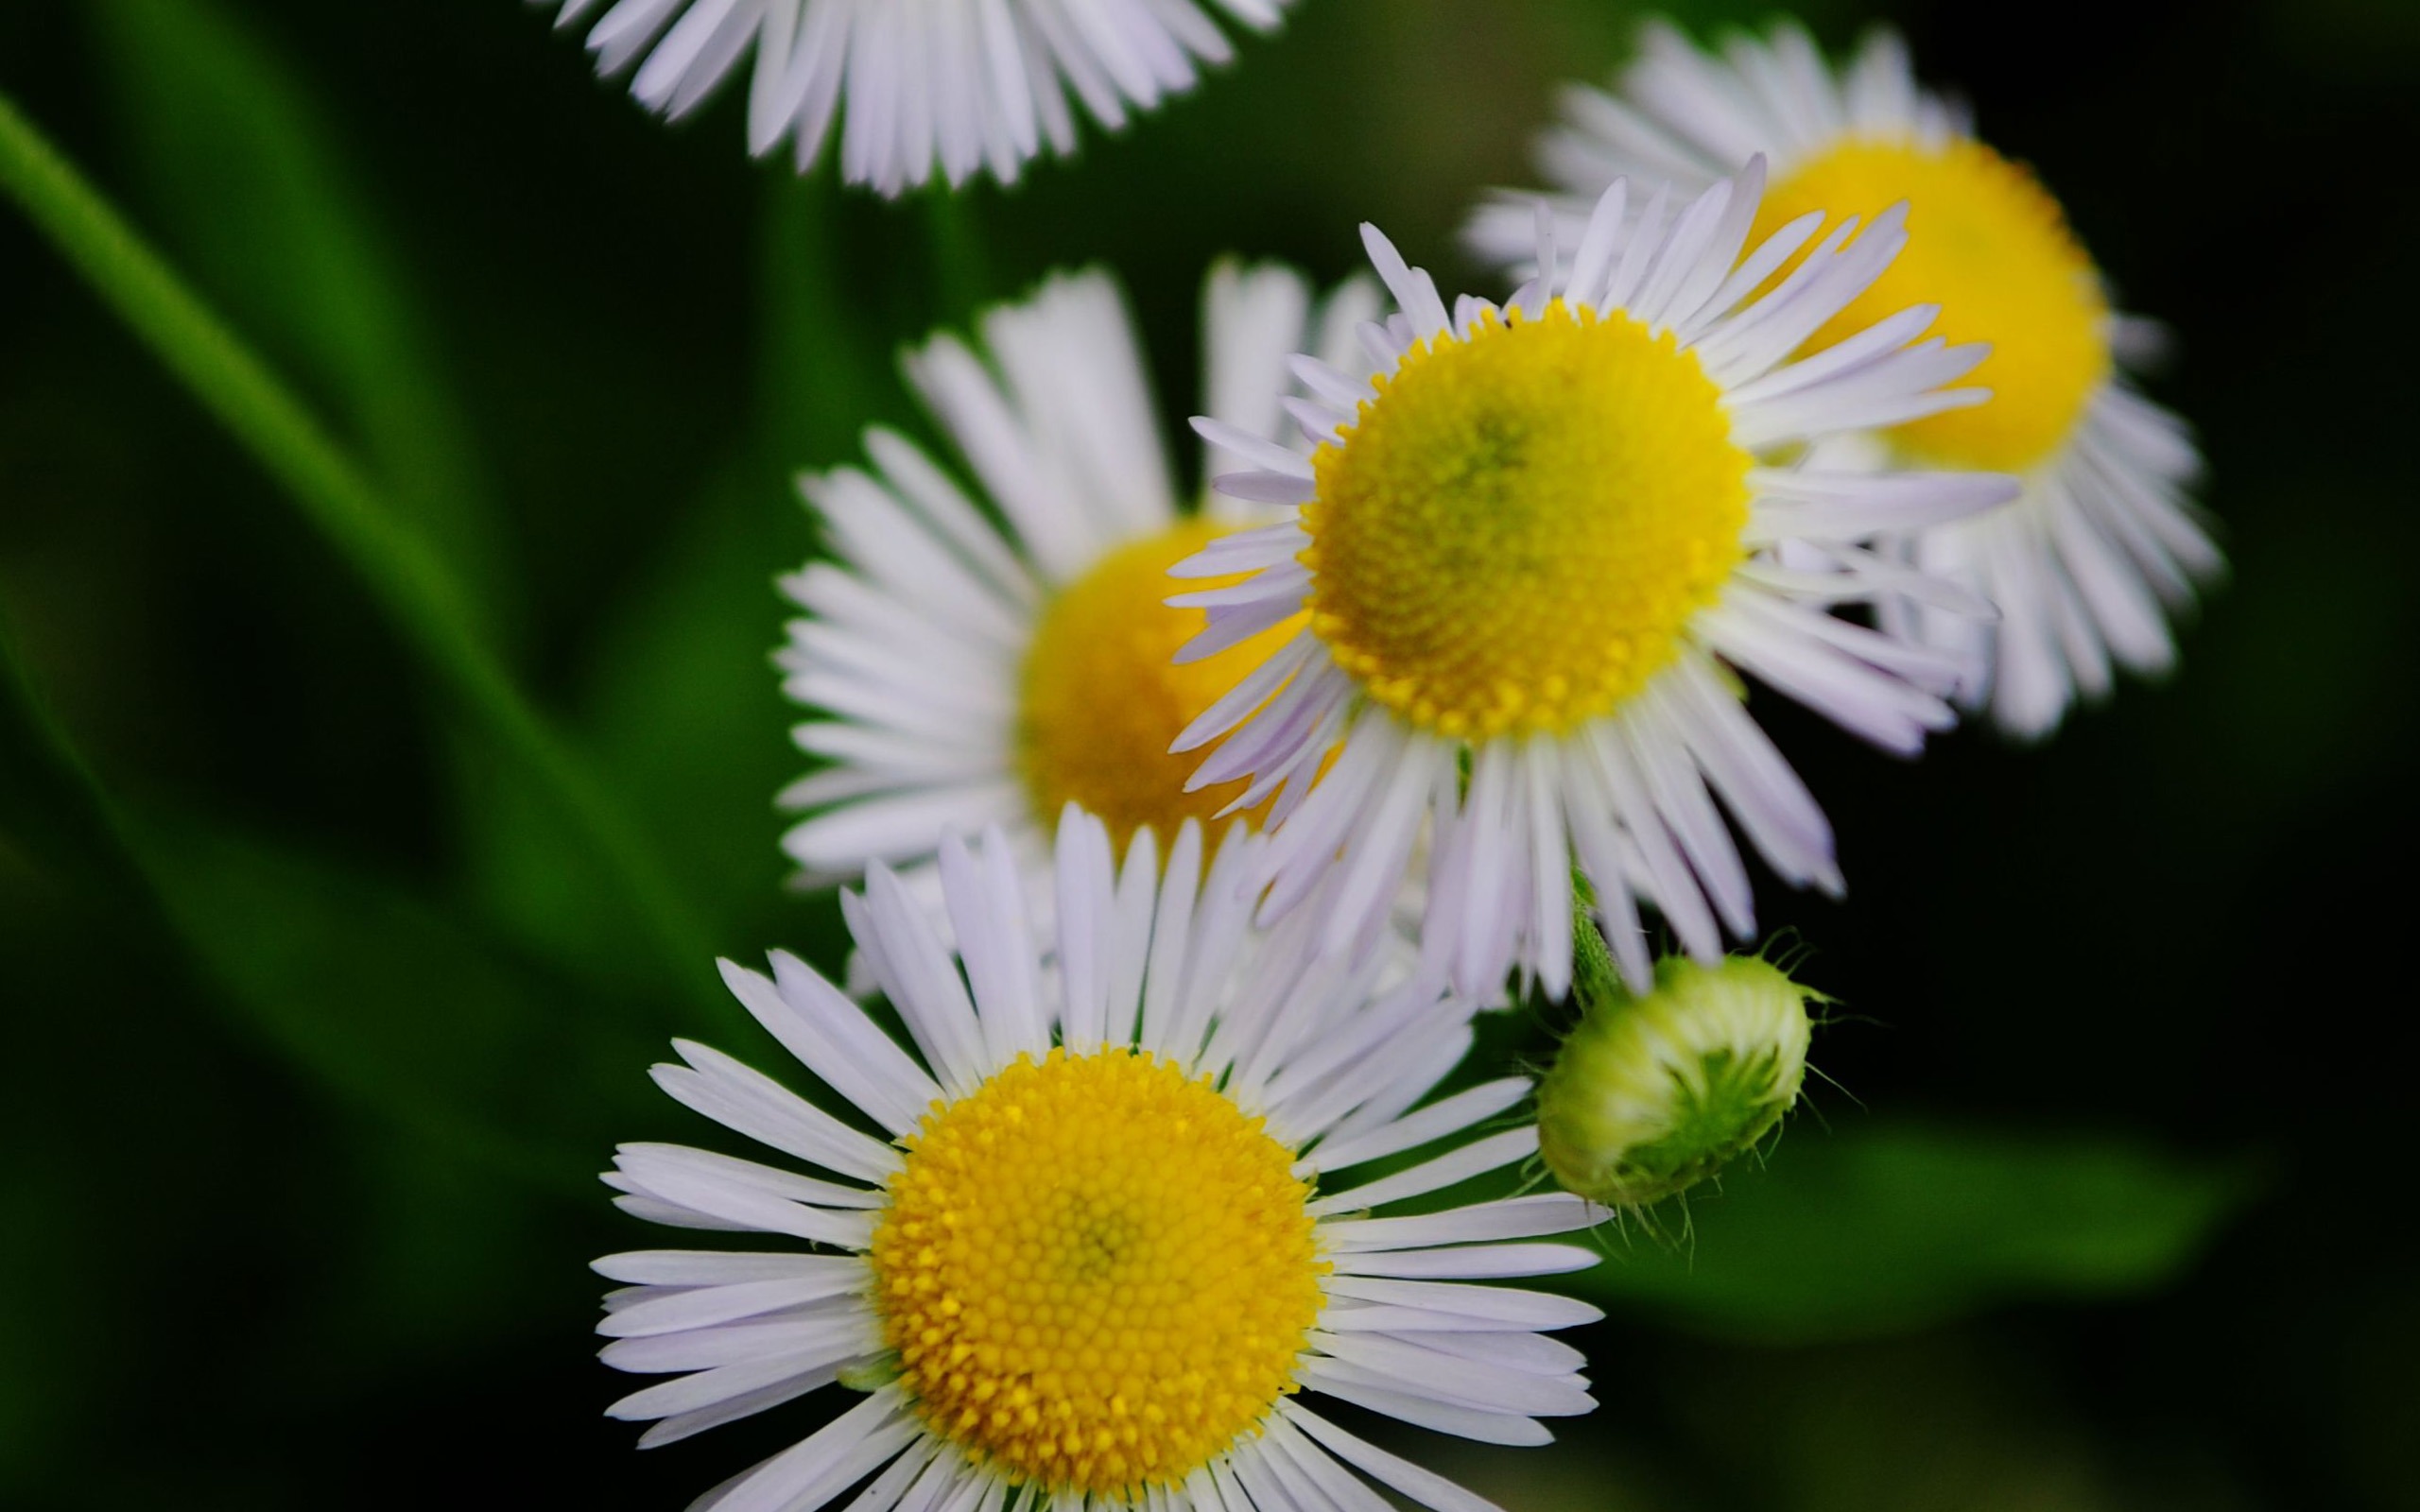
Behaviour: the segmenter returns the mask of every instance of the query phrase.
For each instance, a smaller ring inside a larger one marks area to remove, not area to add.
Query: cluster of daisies
[[[1191,1512],[1381,1512],[1388,1493],[1444,1512],[1488,1503],[1342,1426],[1332,1405],[1494,1444],[1534,1444],[1594,1402],[1562,1330],[1599,1315],[1567,1297],[1495,1283],[1586,1267],[1604,1194],[1528,1190],[1542,1139],[1529,1078],[1468,1079],[1474,1015],[1521,989],[1564,999],[1592,971],[1667,1005],[1574,1043],[1599,1060],[1695,1042],[1754,985],[1704,975],[1756,931],[1748,850],[1791,885],[1841,887],[1825,815],[1750,710],[1752,683],[1906,755],[1968,710],[2034,738],[2114,679],[2172,660],[2171,621],[2221,563],[2187,493],[2198,457],[2180,422],[2128,382],[2148,328],[2118,314],[2054,199],[1914,77],[1887,34],[1838,68],[1787,25],[1710,54],[1659,26],[1610,90],[1574,88],[1541,152],[1551,193],[1498,195],[1472,215],[1468,247],[1519,285],[1502,301],[1443,290],[1368,227],[1369,273],[1324,290],[1282,266],[1219,264],[1203,297],[1202,476],[1179,475],[1119,288],[1100,271],[1069,273],[905,354],[905,369],[957,453],[950,464],[890,429],[866,434],[864,461],[803,480],[830,552],[782,582],[799,610],[777,659],[816,768],[783,794],[803,884],[837,885],[856,954],[839,986],[786,954],[725,981],[809,1076],[810,1096],[693,1042],[655,1078],[675,1098],[782,1159],[626,1145],[607,1179],[640,1218],[783,1239],[778,1249],[655,1249],[607,1258],[609,1365],[667,1377],[614,1405],[661,1444],[838,1384],[857,1397],[836,1419],[703,1499],[721,1511],[982,1512],[1010,1503]],[[650,106],[677,115],[745,63],[751,147],[814,161],[837,115],[842,173],[888,194],[1072,146],[1071,97],[1106,128],[1189,86],[1231,43],[1197,0],[562,0],[559,16]],[[1652,1102],[1651,1091],[1548,1127],[1552,1151]],[[1216,0],[1227,22],[1274,27],[1286,0]],[[1758,1091],[1758,1133],[1795,1097],[1794,1068]],[[1691,1176],[1680,1160],[1622,1190],[1658,1193]]]

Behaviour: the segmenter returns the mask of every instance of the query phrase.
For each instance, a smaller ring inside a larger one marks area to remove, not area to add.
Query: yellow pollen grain
[[[1239,578],[1172,579],[1167,570],[1225,532],[1205,521],[1192,520],[1109,553],[1053,598],[1042,617],[1022,668],[1017,739],[1019,768],[1035,813],[1049,824],[1071,799],[1103,819],[1120,854],[1135,830],[1149,825],[1166,841],[1188,816],[1207,821],[1244,789],[1242,781],[1184,792],[1202,753],[1171,754],[1167,747],[1193,719],[1292,638],[1300,625],[1291,619],[1216,656],[1180,666],[1171,658],[1208,623],[1203,610],[1168,608],[1167,596],[1231,584]]]
[[[1799,166],[1773,186],[1760,211],[1755,239],[1813,210],[1867,220],[1902,199],[1909,202],[1909,245],[1876,284],[1810,339],[1809,351],[1827,346],[1914,304],[1939,304],[1942,314],[1930,332],[1953,342],[1989,341],[1994,351],[1965,382],[1993,389],[1992,401],[1898,426],[1893,439],[1920,459],[1959,467],[2023,472],[2058,452],[2110,369],[2106,301],[2093,265],[2055,200],[2028,170],[1971,138],[1958,137],[1936,148],[1909,142],[1851,139]]]
[[[1362,407],[1346,438],[1315,454],[1316,500],[1305,508],[1313,629],[1374,699],[1450,738],[1478,739],[1513,730],[1562,731],[1618,706],[1671,660],[1688,619],[1710,603],[1743,557],[1750,456],[1732,441],[1720,393],[1692,354],[1626,315],[1574,311],[1556,300],[1538,320],[1488,318],[1465,342],[1443,336],[1412,352]]]
[[[1307,1184],[1290,1174],[1294,1156],[1207,1083],[1151,1055],[1117,1048],[1079,1056],[1023,1057],[957,1104],[936,1106],[913,1137],[872,1240],[876,1308],[922,1418],[976,1462],[1047,1489],[1108,1494],[1177,1485],[1256,1425],[1293,1384],[1295,1364],[1323,1300]]]

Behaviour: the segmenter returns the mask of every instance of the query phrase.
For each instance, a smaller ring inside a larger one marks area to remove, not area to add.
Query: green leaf
[[[462,924],[389,883],[290,850],[192,825],[138,825],[137,853],[177,933],[257,1036],[341,1098],[463,1154],[566,1188],[585,1181],[613,1138],[654,1107],[642,1069],[660,1055],[661,1040],[631,1028],[631,1006],[575,988],[501,954]]]
[[[142,184],[142,204],[160,219],[162,238],[202,287],[334,410],[394,503],[433,541],[489,621],[510,601],[502,589],[503,541],[488,482],[470,444],[466,415],[442,380],[427,335],[433,329],[359,166],[346,156],[340,126],[267,38],[213,0],[105,0],[93,10],[100,51]]]
[[[772,578],[786,558],[804,556],[804,532],[776,478],[736,469],[683,508],[677,536],[661,553],[657,573],[619,612],[595,652],[583,736],[618,801],[636,816],[681,891],[711,921],[710,947],[734,958],[753,959],[772,944],[808,949],[799,934],[807,905],[783,887],[789,865],[779,850],[774,795],[804,765],[786,734],[789,721],[768,654],[781,633],[782,607]],[[628,928],[628,912],[544,796],[511,769],[480,773],[466,817],[476,894],[490,911],[533,949],[586,979],[609,981],[647,968],[647,940]],[[721,1020],[689,1020],[692,1028],[738,1022],[735,1008]]]
[[[1716,1194],[1702,1189],[1686,1201],[1686,1232],[1672,1241],[1643,1234],[1613,1239],[1609,1261],[1572,1279],[1573,1290],[1614,1307],[1643,1308],[1700,1332],[1768,1342],[1801,1342],[1902,1332],[2014,1299],[2108,1297],[2152,1291],[2187,1268],[2222,1224],[2257,1194],[2258,1181],[2241,1163],[2187,1161],[2118,1139],[2060,1133],[1881,1124],[1832,1135],[1799,1126],[1760,1169],[1735,1169]]]
[[[0,905],[9,905],[65,885],[79,885],[97,892],[130,886],[140,892],[92,782],[26,665],[6,606],[0,604]]]
[[[746,960],[779,943],[832,968],[844,953],[834,905],[787,893],[775,794],[807,766],[786,733],[798,713],[784,701],[769,656],[792,610],[774,583],[821,546],[790,479],[798,469],[831,464],[855,449],[860,427],[906,406],[899,386],[873,361],[857,321],[824,292],[837,280],[829,218],[841,211],[827,173],[803,181],[784,169],[768,179],[758,249],[759,355],[750,418],[728,460],[687,499],[666,503],[672,524],[648,577],[623,602],[597,640],[583,677],[584,737],[622,801],[640,816],[683,892],[715,922],[715,947]],[[535,793],[500,771],[475,791],[469,825],[481,900],[535,949],[583,975],[613,977],[634,968],[633,943],[614,901],[583,864],[577,839]]]
[[[277,481],[307,520],[353,562],[405,641],[578,828],[594,858],[614,873],[671,968],[673,981],[691,982],[692,963],[710,953],[695,913],[672,886],[638,826],[526,696],[479,628],[465,590],[414,524],[401,515],[346,450],[334,443],[311,413],[4,94],[0,94],[0,186],[82,278]],[[722,1002],[720,993],[700,992],[699,1002]]]

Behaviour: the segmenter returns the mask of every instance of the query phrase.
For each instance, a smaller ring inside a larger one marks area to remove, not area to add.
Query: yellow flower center
[[[1875,284],[1809,340],[1819,350],[1916,303],[1942,306],[1934,331],[1953,342],[1990,341],[1995,349],[1968,381],[1994,390],[1991,402],[1910,422],[1894,431],[1895,439],[1920,458],[1952,466],[2021,471],[2045,460],[2064,444],[2088,400],[2108,374],[2107,306],[2090,259],[2069,228],[2059,205],[2028,170],[1972,139],[1957,138],[1936,150],[1910,143],[1858,139],[1845,142],[1787,174],[1766,197],[1754,234],[1757,238],[1810,210],[1871,218],[1902,198],[1910,202],[1908,247]]]
[[[1346,438],[1316,453],[1317,499],[1305,509],[1313,628],[1375,700],[1448,737],[1479,738],[1516,729],[1565,730],[1631,696],[1669,661],[1688,619],[1711,601],[1742,558],[1750,456],[1733,441],[1720,393],[1692,354],[1626,315],[1574,311],[1556,300],[1539,320],[1489,318],[1466,342],[1444,335],[1412,352],[1362,407]]]
[[[1071,799],[1103,819],[1120,854],[1136,828],[1150,826],[1166,842],[1187,816],[1208,820],[1244,789],[1240,782],[1184,791],[1201,754],[1172,755],[1167,747],[1191,721],[1292,637],[1299,626],[1291,620],[1216,656],[1180,666],[1171,658],[1207,625],[1203,610],[1168,608],[1166,597],[1237,580],[1171,580],[1167,570],[1223,532],[1209,523],[1192,520],[1109,553],[1055,596],[1041,620],[1022,668],[1018,747],[1020,770],[1037,816],[1049,824]]]
[[[872,1259],[884,1333],[925,1422],[977,1462],[1049,1489],[1111,1494],[1178,1484],[1258,1424],[1293,1383],[1295,1363],[1324,1299],[1305,1183],[1290,1174],[1294,1157],[1209,1084],[1151,1055],[1118,1047],[1082,1056],[1022,1057],[968,1097],[929,1113],[914,1137],[873,1239]]]

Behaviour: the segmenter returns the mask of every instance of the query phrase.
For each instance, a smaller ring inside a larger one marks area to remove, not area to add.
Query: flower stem
[[[0,94],[0,185],[74,269],[275,479],[303,514],[360,573],[395,628],[465,711],[547,788],[626,891],[682,981],[698,978],[713,954],[703,930],[661,868],[648,842],[518,688],[495,654],[470,627],[476,623],[468,596],[429,546],[389,505],[366,475],[270,371],[50,145],[5,94]]]
[[[942,296],[943,323],[968,322],[991,295],[988,261],[972,202],[973,189],[958,190],[938,182],[924,191],[924,209],[934,279]]]
[[[1573,999],[1584,1010],[1620,1002],[1630,996],[1595,916],[1594,892],[1583,871],[1576,866],[1572,868],[1573,895]]]

